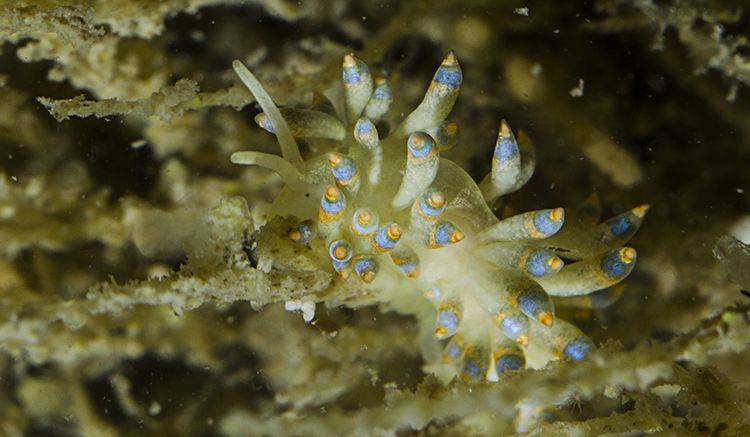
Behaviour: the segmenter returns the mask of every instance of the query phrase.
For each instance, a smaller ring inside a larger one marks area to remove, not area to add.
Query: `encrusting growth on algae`
[[[264,110],[255,118],[259,126],[277,137],[282,156],[252,151],[236,152],[231,157],[232,163],[263,166],[278,173],[286,185],[268,208],[267,218],[295,216],[298,224],[288,230],[288,244],[310,246],[343,281],[357,281],[387,307],[416,317],[422,329],[420,344],[428,369],[446,382],[458,375],[463,381],[496,380],[504,372],[526,367],[539,367],[553,359],[583,360],[595,347],[591,340],[572,324],[556,316],[552,297],[560,304],[589,308],[600,307],[613,302],[622,290],[612,287],[630,274],[636,262],[636,249],[624,246],[640,226],[649,206],[643,204],[599,224],[590,204],[578,209],[551,208],[523,213],[499,220],[490,207],[497,199],[522,188],[534,173],[535,155],[531,140],[521,131],[514,133],[505,119],[501,121],[492,159],[491,171],[478,185],[461,167],[439,155],[458,144],[458,125],[448,119],[459,94],[463,77],[457,57],[450,51],[438,68],[420,104],[392,130],[382,123],[395,96],[388,77],[373,77],[366,63],[349,53],[343,57],[343,118],[336,117],[335,105],[319,93],[308,108],[278,108],[255,76],[239,61],[234,61],[233,68]],[[308,141],[323,152],[304,160],[296,139]]]
[[[0,2],[0,338],[0,435],[322,435],[750,435],[750,308],[749,127],[748,116],[747,8],[737,2],[642,1],[536,2],[521,15],[507,2],[257,1],[220,0],[108,1],[15,0]],[[277,150],[276,137],[256,128],[284,133],[232,71],[232,59],[240,59],[261,82],[287,125],[286,157]],[[591,338],[564,351],[566,338],[549,335],[563,319]],[[454,65],[442,72],[420,107],[443,46],[455,49]],[[637,267],[614,287],[602,268],[637,257]],[[646,206],[604,223],[599,222],[643,203],[658,206],[632,240],[626,241]],[[277,169],[232,164],[228,156],[242,149],[268,153],[242,158]],[[555,309],[526,316],[547,293]],[[569,91],[585,80],[585,94],[572,98]],[[603,196],[581,205],[578,199],[592,191]],[[341,83],[342,56],[348,50],[346,81]],[[472,177],[454,181],[458,165]]]

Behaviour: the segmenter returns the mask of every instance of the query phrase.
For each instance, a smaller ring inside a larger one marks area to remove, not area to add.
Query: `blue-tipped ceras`
[[[264,110],[255,119],[262,128],[276,135],[282,156],[250,151],[233,153],[231,162],[264,166],[278,173],[286,184],[270,208],[271,215],[297,217],[300,223],[289,231],[290,244],[309,244],[319,238],[328,250],[321,252],[341,281],[360,281],[363,286],[380,292],[384,302],[396,310],[414,314],[431,335],[422,337],[421,345],[429,369],[445,379],[458,375],[465,380],[496,379],[501,373],[555,358],[584,359],[595,346],[579,329],[556,316],[551,296],[572,304],[593,306],[594,299],[581,299],[622,281],[633,269],[637,251],[623,245],[634,235],[647,211],[645,204],[597,225],[595,218],[579,217],[573,221],[562,208],[533,211],[499,220],[489,207],[499,197],[520,189],[534,172],[535,160],[533,145],[523,132],[514,133],[504,119],[500,124],[490,172],[478,185],[462,168],[439,155],[457,143],[458,124],[446,120],[458,96],[463,77],[459,63],[451,51],[438,68],[421,103],[384,138],[375,127],[387,114],[394,96],[388,78],[372,76],[367,65],[350,53],[343,57],[344,120],[334,116],[333,106],[319,93],[310,109],[278,108],[256,78],[240,61],[233,62],[234,69]],[[295,138],[331,145],[328,151],[304,161]]]

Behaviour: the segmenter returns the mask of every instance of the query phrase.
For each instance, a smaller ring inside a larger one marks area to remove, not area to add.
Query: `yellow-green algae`
[[[596,2],[597,12],[583,4],[533,3],[527,17],[512,13],[522,2],[298,2],[165,1],[23,1],[0,4],[0,163],[3,173],[0,194],[0,430],[4,435],[253,434],[385,434],[413,432],[498,435],[524,430],[541,435],[565,433],[705,433],[748,434],[748,309],[733,302],[748,300],[730,278],[746,286],[747,252],[736,239],[718,241],[747,210],[749,137],[745,90],[747,72],[742,30],[731,26],[748,12],[740,2]],[[234,112],[252,99],[236,82],[228,65],[237,56],[252,66],[279,104],[294,106],[333,84],[342,52],[354,50],[391,71],[403,96],[396,109],[407,111],[417,102],[439,54],[449,47],[461,54],[468,78],[456,114],[463,127],[462,146],[450,152],[478,178],[489,166],[475,159],[491,141],[500,116],[533,128],[541,162],[532,185],[497,208],[500,214],[577,201],[596,191],[613,214],[639,201],[656,205],[635,244],[641,264],[612,310],[567,314],[603,347],[586,362],[518,372],[491,386],[442,385],[421,372],[414,320],[380,311],[372,297],[355,288],[331,288],[329,271],[274,240],[285,236],[289,223],[279,222],[257,233],[255,204],[272,198],[278,180],[262,170],[232,168],[230,153],[249,148],[273,152],[275,145],[252,126],[253,109]],[[314,326],[281,307],[289,299],[318,302]],[[599,155],[614,150],[629,157],[630,177],[624,178]],[[676,28],[676,39],[665,38],[662,51],[652,51],[653,34]],[[568,93],[583,78],[585,95],[574,100]],[[42,98],[56,118],[72,117],[58,124],[35,99]],[[255,268],[258,258],[273,259],[260,270]]]

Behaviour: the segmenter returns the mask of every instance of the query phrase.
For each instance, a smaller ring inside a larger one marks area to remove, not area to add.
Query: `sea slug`
[[[394,97],[389,79],[372,76],[367,65],[350,53],[343,60],[344,109],[341,119],[328,99],[317,93],[310,108],[278,108],[253,74],[238,60],[232,65],[264,111],[255,118],[259,126],[277,136],[282,156],[251,151],[233,153],[232,163],[264,166],[278,173],[286,184],[267,211],[270,217],[296,217],[299,223],[288,231],[288,244],[316,246],[340,281],[358,281],[377,295],[379,302],[397,311],[415,315],[425,332],[420,342],[428,369],[447,381],[457,375],[464,380],[496,379],[504,372],[565,357],[576,361],[584,359],[594,346],[590,339],[573,325],[556,316],[552,297],[585,306],[596,306],[611,299],[616,292],[599,292],[623,280],[633,270],[637,251],[623,245],[636,233],[649,207],[644,204],[601,223],[586,209],[567,211],[559,207],[523,213],[499,220],[489,206],[499,197],[518,190],[528,181],[535,169],[534,147],[523,132],[514,133],[505,121],[501,121],[492,159],[492,170],[478,185],[461,167],[439,155],[458,143],[458,124],[446,121],[458,96],[463,77],[459,62],[451,51],[439,66],[421,103],[386,136],[376,127],[388,112]],[[304,161],[295,138],[315,141],[320,152]]]

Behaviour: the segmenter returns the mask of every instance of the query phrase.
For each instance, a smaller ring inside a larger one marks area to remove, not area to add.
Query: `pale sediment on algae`
[[[748,372],[748,250],[737,224],[747,215],[749,138],[743,86],[748,80],[742,23],[748,12],[726,2],[697,7],[683,2],[534,3],[523,11],[491,1],[452,2],[312,1],[11,1],[0,5],[0,403],[2,435],[117,435],[130,433],[232,435],[514,434],[691,433],[748,434]],[[236,58],[257,78],[249,93],[231,67]],[[585,82],[585,92],[572,99],[570,87]]]

